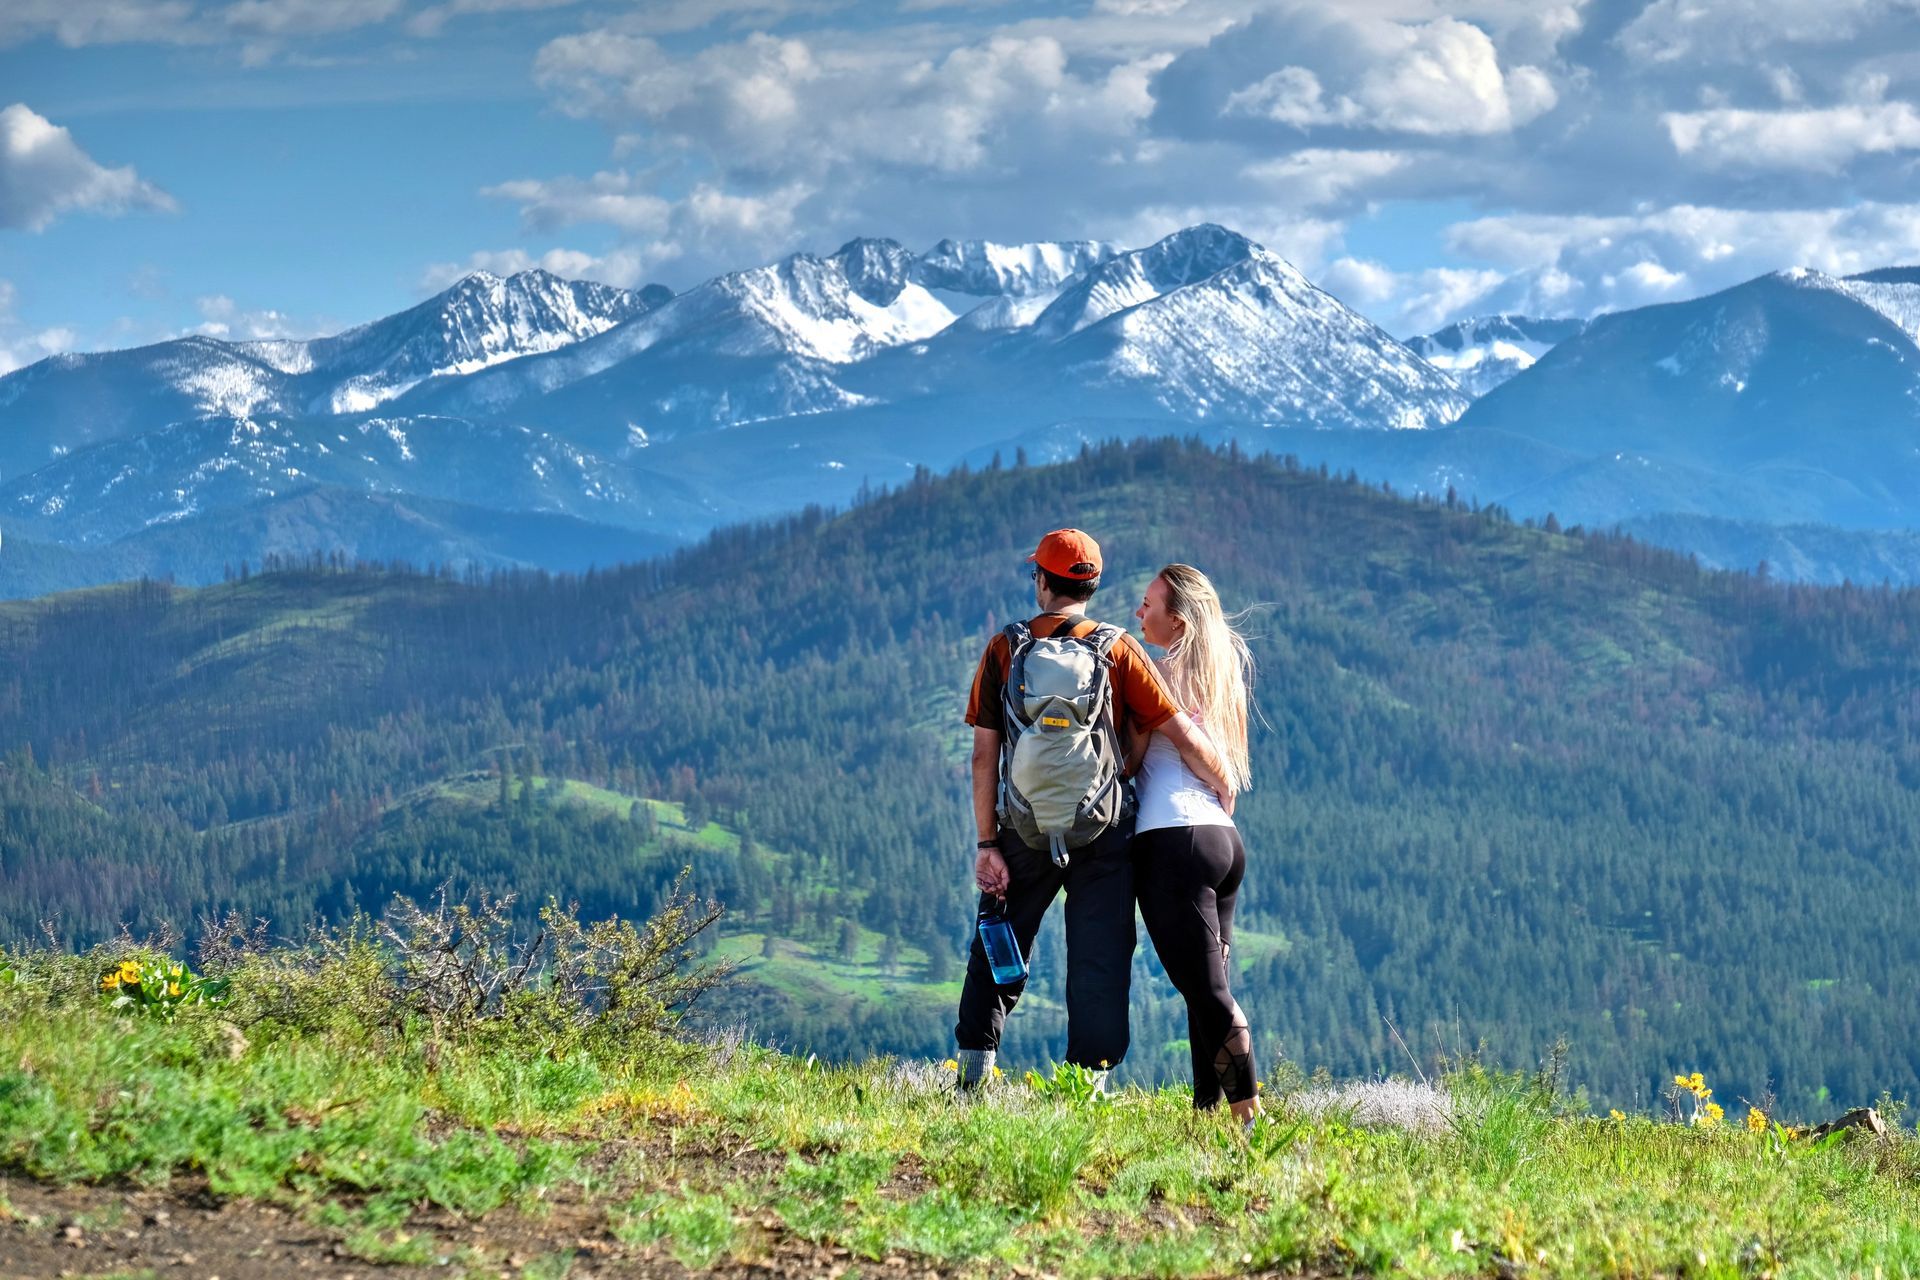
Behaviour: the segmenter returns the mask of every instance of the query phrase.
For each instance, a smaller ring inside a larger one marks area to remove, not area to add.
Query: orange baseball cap
[[[1102,571],[1102,559],[1099,545],[1090,535],[1078,529],[1066,528],[1047,533],[1041,540],[1036,550],[1027,559],[1057,577],[1083,581],[1099,577]]]

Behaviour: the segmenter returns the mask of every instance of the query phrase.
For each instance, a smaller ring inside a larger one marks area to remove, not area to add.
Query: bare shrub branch
[[[250,960],[266,954],[270,947],[268,919],[256,916],[250,920],[237,910],[230,910],[222,916],[206,915],[199,920],[200,939],[195,952],[195,963],[201,973],[213,975],[231,974]]]

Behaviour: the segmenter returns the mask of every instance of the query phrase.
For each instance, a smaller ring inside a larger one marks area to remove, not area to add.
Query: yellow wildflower
[[[119,972],[115,971],[104,975],[100,981],[100,985],[103,990],[109,990],[119,987],[121,980]]]
[[[129,960],[122,962],[118,971],[121,981],[127,983],[137,983],[140,978],[140,970],[138,964],[134,961]]]
[[[1625,1114],[1621,1111],[1617,1109],[1610,1109],[1609,1118],[1612,1122],[1619,1123],[1623,1123],[1626,1118]]]
[[[1745,1124],[1748,1131],[1755,1134],[1764,1134],[1770,1125],[1765,1114],[1757,1108],[1750,1108]]]
[[[1680,1088],[1686,1089],[1692,1087],[1689,1077],[1685,1075],[1676,1074],[1673,1078],[1674,1085]]]
[[[958,1071],[958,1065],[957,1060],[949,1058],[942,1063],[943,1069],[950,1071]]]
[[[1708,1124],[1717,1124],[1724,1118],[1724,1109],[1720,1104],[1709,1102],[1704,1106]]]
[[[182,985],[178,982],[172,982],[168,984],[167,993],[169,996],[178,997],[182,994]]]
[[[1695,1093],[1712,1092],[1706,1089],[1702,1073],[1696,1071],[1691,1074],[1688,1081],[1688,1085]]]

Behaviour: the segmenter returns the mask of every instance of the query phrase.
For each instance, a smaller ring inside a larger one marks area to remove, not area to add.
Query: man
[[[1029,954],[1042,918],[1062,888],[1066,893],[1068,1043],[1066,1061],[1103,1074],[1124,1057],[1129,1042],[1128,1005],[1132,953],[1135,947],[1133,873],[1127,850],[1133,809],[1130,798],[1116,822],[1059,866],[1049,849],[1030,845],[1011,828],[1002,807],[1003,691],[1013,651],[1005,632],[992,639],[976,671],[965,721],[973,727],[972,798],[978,836],[975,866],[981,911],[1003,907],[1024,954]],[[1232,796],[1215,751],[1170,697],[1138,642],[1123,634],[1112,647],[1105,677],[1110,681],[1118,742],[1159,729],[1171,740],[1194,773],[1231,805]],[[1100,584],[1103,557],[1094,538],[1076,528],[1048,532],[1030,557],[1039,612],[1028,624],[1035,639],[1088,634],[1087,605]],[[1005,1022],[1025,984],[996,985],[977,931],[972,942],[955,1031],[960,1086],[972,1089],[991,1076]]]

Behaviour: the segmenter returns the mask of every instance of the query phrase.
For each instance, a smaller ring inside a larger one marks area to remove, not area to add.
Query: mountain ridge
[[[731,520],[765,517],[999,452],[1055,457],[1101,439],[1188,433],[1353,469],[1398,486],[1591,525],[1652,518],[1665,537],[1709,536],[1721,562],[1747,530],[1752,563],[1764,555],[1761,524],[1821,522],[1871,535],[1920,523],[1908,430],[1920,392],[1920,270],[1895,266],[1844,278],[1778,271],[1717,295],[1583,321],[1483,316],[1401,343],[1314,285],[1283,259],[1228,228],[1202,222],[1135,250],[1100,242],[942,241],[923,254],[876,236],[717,276],[684,292],[611,290],[542,274],[472,275],[411,310],[314,342],[233,344],[202,337],[130,352],[64,357],[0,378],[0,514],[30,536],[101,545],[157,519],[215,520],[314,480],[531,513],[565,514],[681,540]],[[316,452],[376,433],[451,441],[446,423],[466,423],[460,465],[419,466],[375,448],[354,464]],[[1865,543],[1797,537],[1796,572],[1832,578],[1878,560]],[[122,455],[142,460],[137,486],[91,451],[117,438],[152,435]],[[285,450],[255,450],[263,422]]]

